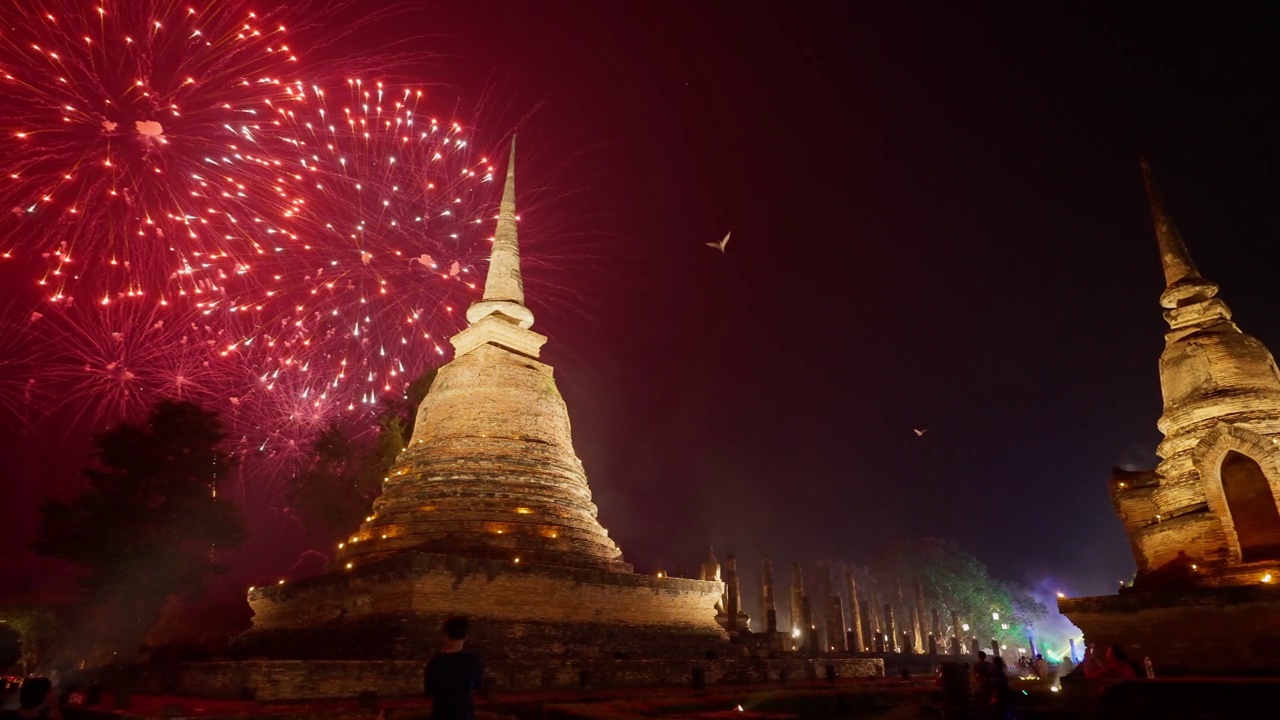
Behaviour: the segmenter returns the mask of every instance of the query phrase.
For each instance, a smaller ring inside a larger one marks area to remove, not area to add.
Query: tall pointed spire
[[[516,143],[513,135],[511,144],[505,182],[482,300],[472,305],[467,312],[468,321],[473,325],[482,319],[491,315],[500,315],[526,329],[533,325],[533,315],[524,305],[524,288],[520,265],[515,196],[515,157]]]
[[[1201,277],[1189,253],[1185,244],[1172,220],[1156,187],[1147,161],[1143,158],[1141,164],[1144,179],[1167,287],[1171,287],[1184,280],[1200,280]]]

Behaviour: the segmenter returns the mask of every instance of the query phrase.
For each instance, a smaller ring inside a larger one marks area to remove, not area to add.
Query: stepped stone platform
[[[472,618],[468,647],[493,659],[571,655],[577,657],[655,656],[695,656],[728,649],[725,631],[715,621],[715,606],[721,591],[719,584],[671,577],[662,578],[596,569],[542,565],[426,553],[402,553],[341,573],[334,573],[253,590],[249,598],[255,625],[234,643],[237,655],[301,659],[408,659],[428,657],[439,646],[441,618],[464,612]]]

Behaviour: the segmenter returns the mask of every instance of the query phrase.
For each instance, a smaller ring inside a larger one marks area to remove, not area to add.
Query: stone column
[[[912,654],[913,652],[914,641],[909,630],[907,630],[902,632],[902,644],[900,650],[901,654]]]
[[[1033,660],[1037,654],[1035,642],[1032,636],[1028,635],[1027,639],[1030,652],[1030,656]]]
[[[993,657],[999,657],[1002,655],[999,641],[993,638],[991,641],[991,646]]]
[[[890,648],[889,643],[897,643],[897,632],[893,604],[889,602],[884,604],[884,614],[885,620],[884,629],[884,633],[888,639],[886,645],[886,651],[892,651],[897,648]]]
[[[952,609],[951,618],[953,626],[954,654],[958,655],[961,654],[963,646],[960,621],[958,611]]]
[[[895,619],[899,626],[899,632],[906,629],[910,623],[910,614],[904,599],[904,596],[900,579],[895,577],[893,580],[893,595],[892,600],[894,607]]]
[[[762,559],[762,613],[765,624],[765,632],[771,637],[777,633],[777,621],[776,606],[774,596],[774,581],[771,560],[767,556]]]
[[[920,634],[922,625],[921,621],[920,612],[917,607],[911,607],[911,613],[913,640],[913,645],[916,652],[923,653],[923,641]]]
[[[723,568],[724,576],[724,582],[726,586],[726,610],[727,616],[726,629],[731,635],[746,628],[739,628],[740,586],[736,570],[736,559],[734,555],[727,555]]]
[[[923,645],[925,635],[927,634],[924,626],[925,614],[926,610],[924,590],[921,582],[917,579],[914,584],[915,598],[915,607],[913,613],[913,621],[917,652],[924,652],[925,649]]]
[[[873,634],[879,634],[883,629],[883,623],[879,613],[879,597],[873,586],[868,597],[869,602],[868,606],[869,624]]]
[[[805,645],[804,649],[811,654],[819,652],[818,634],[815,622],[813,618],[812,609],[809,597],[805,596],[801,600],[802,636],[805,640]]]
[[[931,610],[931,633],[934,637],[941,638],[942,634],[939,613],[937,608],[933,607]]]
[[[829,597],[826,615],[826,650],[832,652],[845,652],[845,641],[846,627],[845,623],[843,601],[838,589],[833,580],[830,565],[824,571],[825,586]]]
[[[804,593],[803,574],[801,564],[797,562],[792,564],[792,569],[790,611],[790,619],[793,635],[799,644],[803,644],[804,640],[807,636],[809,628],[804,619],[803,603]],[[797,637],[793,634],[795,630],[801,630],[801,635]]]
[[[855,653],[864,652],[866,648],[864,641],[860,603],[858,599],[856,582],[852,572],[846,572],[846,579],[850,594],[850,610],[851,626],[849,651]]]
[[[1076,650],[1076,646],[1074,638],[1070,638],[1069,640],[1070,656],[1073,664],[1074,663],[1078,662],[1077,657]]]
[[[928,638],[928,653],[931,655],[939,655],[938,640],[937,636],[931,633]]]

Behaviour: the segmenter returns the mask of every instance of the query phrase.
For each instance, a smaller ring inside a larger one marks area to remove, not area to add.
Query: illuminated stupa
[[[1159,366],[1164,409],[1157,424],[1164,437],[1156,450],[1161,459],[1154,471],[1114,470],[1111,482],[1112,501],[1129,537],[1138,572],[1132,586],[1122,588],[1120,595],[1059,600],[1059,609],[1084,631],[1086,641],[1101,648],[1116,641],[1174,671],[1245,674],[1280,667],[1280,492],[1280,371],[1264,343],[1240,330],[1218,292],[1218,286],[1202,277],[1171,219],[1144,162],[1143,169],[1166,287],[1160,298],[1168,328]]]
[[[568,413],[549,366],[537,359],[546,338],[531,330],[535,316],[525,305],[516,221],[513,141],[483,298],[467,310],[468,327],[452,338],[456,357],[439,369],[418,413],[413,438],[397,460],[367,520],[344,544],[325,575],[250,591],[254,625],[237,643],[247,654],[302,658],[416,657],[433,651],[441,619],[456,612],[472,616],[472,642],[491,657],[529,651],[600,655],[714,648],[727,638],[715,619],[724,583],[634,574],[597,518],[584,470],[573,448]]]
[[[440,368],[418,412],[413,437],[393,467],[371,516],[340,550],[337,563],[363,563],[408,549],[531,563],[631,572],[615,544],[597,520],[583,466],[574,452],[567,408],[555,385],[552,368],[536,359],[547,338],[531,330],[535,317],[525,305],[517,235],[513,143],[483,297],[466,311],[469,326],[452,338],[454,360]]]

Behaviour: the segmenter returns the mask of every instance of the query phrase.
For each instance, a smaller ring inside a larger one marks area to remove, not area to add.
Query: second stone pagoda
[[[583,466],[574,451],[567,408],[556,386],[551,367],[537,359],[546,337],[531,330],[535,317],[525,305],[515,210],[515,149],[513,141],[484,293],[467,311],[468,327],[452,338],[455,359],[440,368],[418,412],[412,439],[395,463],[367,521],[346,540],[326,575],[250,591],[254,625],[238,642],[249,653],[279,657],[320,658],[417,657],[433,650],[441,619],[459,612],[472,618],[473,645],[489,653],[655,654],[713,648],[727,637],[715,618],[724,583],[636,575],[598,520]]]

